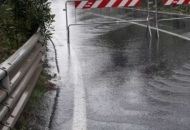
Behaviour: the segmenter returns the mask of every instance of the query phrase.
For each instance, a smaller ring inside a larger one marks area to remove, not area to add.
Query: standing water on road
[[[65,12],[62,11],[66,2],[59,0],[52,0],[52,12],[56,14],[55,23],[54,22],[55,30],[52,40],[55,45],[57,53],[57,60],[59,68],[59,89],[54,106],[49,127],[50,130],[190,130],[190,112],[190,85],[190,45],[188,41],[165,34],[161,33],[159,42],[153,38],[150,48],[150,41],[146,37],[146,28],[131,24],[103,25],[81,26],[70,26],[71,33],[70,44],[67,44],[65,21]],[[84,18],[88,21],[88,14],[79,13],[77,16],[79,20]],[[68,12],[70,21],[74,20],[73,13]],[[94,17],[94,20],[99,20],[99,17]]]

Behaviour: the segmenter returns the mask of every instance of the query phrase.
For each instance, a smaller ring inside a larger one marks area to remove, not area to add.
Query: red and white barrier
[[[140,6],[141,4],[141,0],[90,0],[86,1],[75,1],[75,8],[78,9],[84,9],[95,8],[99,8],[114,7],[133,7]]]
[[[164,0],[164,5],[185,5],[190,4],[190,0]]]

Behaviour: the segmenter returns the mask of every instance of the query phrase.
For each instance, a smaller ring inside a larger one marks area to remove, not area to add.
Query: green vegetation
[[[0,58],[0,62],[1,62],[26,42],[38,29],[38,27],[46,39],[50,37],[51,36],[51,32],[49,31],[53,28],[51,28],[51,24],[53,21],[54,15],[50,14],[50,2],[47,1],[49,0],[7,0],[6,2],[0,5]]]
[[[161,11],[170,12],[184,14],[190,14],[190,10],[189,6],[183,6],[185,5],[179,6],[180,5],[176,6],[173,6],[175,7],[169,6],[159,7],[158,9]]]
[[[46,40],[50,38],[52,33],[51,32],[52,28],[51,27],[52,22],[54,22],[54,17],[55,16],[50,13],[50,2],[47,1],[49,0],[6,0],[2,5],[0,2],[0,63],[4,61],[6,59],[12,54],[30,38],[35,32],[40,31],[43,35]],[[48,81],[50,77],[48,75],[45,71],[43,71],[31,96],[18,122],[15,127],[15,130],[25,130],[29,128],[29,122],[33,119],[35,118],[35,110],[38,105],[37,105],[43,97],[45,92],[49,90],[49,89],[53,89],[54,85],[49,82]]]
[[[29,123],[31,123],[30,121],[34,120],[35,116],[35,111],[34,111],[38,105],[37,105],[40,100],[42,99],[45,92],[45,86],[44,82],[45,83],[47,79],[47,74],[43,72],[40,76],[38,81],[36,85],[34,90],[31,95],[29,101],[28,101],[26,106],[15,127],[15,130],[26,130],[30,128]]]
[[[16,125],[15,126],[14,130],[26,130],[30,129],[34,127],[36,127],[35,124],[36,118],[36,114],[35,114],[37,109],[44,109],[39,107],[40,102],[44,96],[44,94],[47,90],[48,92],[48,88],[53,86],[54,85],[49,82],[48,83],[49,78],[50,78],[48,74],[43,70],[38,80],[34,90],[33,91],[28,102],[27,102],[26,106],[19,119]]]

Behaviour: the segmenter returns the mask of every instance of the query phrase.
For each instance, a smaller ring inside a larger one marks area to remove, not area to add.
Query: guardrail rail
[[[31,93],[37,81],[42,69],[42,61],[44,55],[45,49],[43,45],[44,42],[40,32],[37,32],[19,49],[11,56],[7,59],[7,60],[0,64],[0,123],[0,130],[12,130],[21,113],[30,96]]]

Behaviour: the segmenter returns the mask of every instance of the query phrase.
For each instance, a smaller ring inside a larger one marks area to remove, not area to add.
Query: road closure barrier
[[[163,3],[164,1],[164,5],[173,5],[171,6],[180,5],[185,5],[190,4],[190,0],[164,0]]]
[[[89,0],[87,1],[75,1],[75,8],[78,9],[84,9],[95,8],[99,8],[114,7],[136,7],[141,5],[141,0]]]

